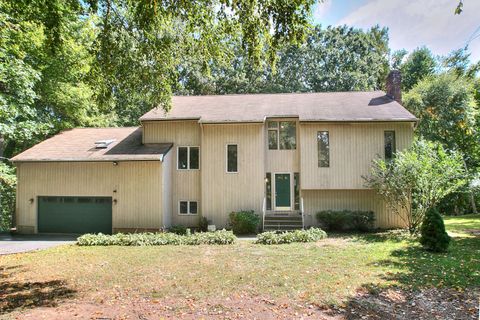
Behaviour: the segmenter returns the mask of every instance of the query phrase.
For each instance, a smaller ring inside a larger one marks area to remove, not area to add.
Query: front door
[[[275,209],[280,211],[284,210],[287,211],[291,210],[291,189],[290,173],[276,173],[275,176]]]

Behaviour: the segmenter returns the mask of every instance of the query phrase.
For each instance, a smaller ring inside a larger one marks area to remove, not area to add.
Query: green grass
[[[422,250],[415,240],[404,233],[393,232],[357,235],[339,235],[314,243],[264,246],[242,241],[232,246],[218,246],[94,247],[65,246],[37,252],[0,257],[0,282],[9,284],[42,283],[55,283],[58,279],[70,290],[74,291],[77,299],[96,301],[121,297],[179,298],[198,298],[227,297],[244,294],[254,296],[280,297],[300,301],[331,304],[345,301],[361,288],[372,290],[395,286],[406,289],[418,289],[432,287],[447,287],[462,290],[480,286],[480,237],[469,234],[465,229],[480,229],[480,216],[446,218],[446,222],[449,231],[455,236],[449,251],[443,254],[430,253]]]

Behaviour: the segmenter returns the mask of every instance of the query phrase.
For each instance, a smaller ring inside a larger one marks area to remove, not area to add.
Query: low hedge
[[[302,230],[288,231],[279,233],[274,231],[264,232],[257,235],[257,239],[255,243],[260,244],[264,244],[268,245],[275,244],[283,244],[297,242],[314,242],[326,238],[327,236],[326,232],[318,228],[311,228],[306,230]]]
[[[338,211],[326,210],[328,211],[321,211],[316,214],[316,217],[321,226],[322,227],[329,231],[353,231],[353,230],[365,232],[372,230],[374,228],[375,214],[371,211],[352,211],[348,210]]]
[[[87,234],[83,235],[77,239],[77,244],[81,246],[110,246],[114,245],[123,246],[147,246],[170,245],[198,245],[207,244],[211,245],[215,244],[220,245],[226,245],[235,243],[236,237],[231,231],[221,230],[222,231],[210,232],[200,232],[188,235],[180,235],[173,233],[142,233],[126,234],[120,233],[112,235],[98,234]]]

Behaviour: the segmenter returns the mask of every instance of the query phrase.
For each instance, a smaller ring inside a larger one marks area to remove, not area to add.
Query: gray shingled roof
[[[38,144],[14,157],[11,161],[18,162],[59,161],[118,161],[155,160],[159,161],[163,159],[163,155],[167,153],[173,145],[171,143],[151,144],[142,144],[142,129],[138,127],[131,127],[127,128],[80,128],[64,131]],[[114,139],[116,140],[106,148],[100,149],[95,148],[95,142],[101,140],[108,140]]]
[[[374,91],[370,92],[337,92],[313,93],[263,94],[216,95],[206,96],[174,96],[172,109],[166,114],[161,108],[156,108],[148,112],[140,118],[141,121],[194,119],[204,123],[247,122],[263,122],[266,117],[298,117],[300,121],[416,121],[417,119],[401,105],[387,96],[381,91]]]

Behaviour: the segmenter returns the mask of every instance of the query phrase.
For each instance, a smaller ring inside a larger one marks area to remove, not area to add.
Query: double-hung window
[[[200,156],[200,152],[199,147],[187,146],[178,147],[177,158],[178,158],[177,167],[178,170],[192,170],[199,169]]]
[[[226,158],[227,173],[238,173],[238,148],[237,144],[227,144],[226,149]]]
[[[270,150],[278,150],[276,149],[285,150],[292,150],[296,149],[296,125],[295,121],[267,121],[268,135],[268,146]]]
[[[196,201],[179,201],[179,214],[184,215],[196,215],[198,212],[198,202]]]

